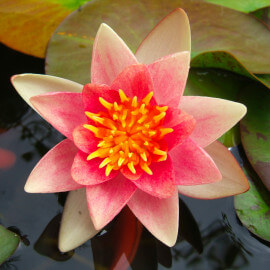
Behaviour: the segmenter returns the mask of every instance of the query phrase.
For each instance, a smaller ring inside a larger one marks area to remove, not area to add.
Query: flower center
[[[99,97],[99,101],[107,110],[107,112],[103,111],[96,114],[90,112],[86,112],[87,117],[94,121],[95,125],[84,124],[84,127],[93,132],[96,138],[100,139],[97,150],[91,153],[87,158],[87,161],[98,157],[103,159],[98,168],[106,167],[105,174],[108,176],[112,170],[118,170],[126,166],[134,175],[139,167],[151,176],[153,173],[149,167],[152,162],[159,162],[167,159],[167,144],[163,138],[167,134],[173,132],[172,128],[162,127],[168,106],[161,107],[149,105],[154,92],[149,92],[147,96],[140,101],[137,100],[137,96],[130,98],[126,96],[123,90],[119,90],[119,94],[121,102],[110,103],[101,97]]]

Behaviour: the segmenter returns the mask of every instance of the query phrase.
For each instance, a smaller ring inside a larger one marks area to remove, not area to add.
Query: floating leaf
[[[200,55],[199,55],[192,60],[191,65],[193,67],[199,67],[218,68],[228,70],[238,74],[243,75],[254,80],[258,80],[259,81],[266,86],[270,88],[270,75],[266,74],[259,74],[257,75],[252,73],[247,70],[245,66],[238,61],[232,54],[225,52],[219,51],[215,51],[217,52],[207,52]]]
[[[0,31],[0,41],[6,45],[14,49],[24,53],[39,57],[44,57],[46,47],[50,37],[56,28],[64,18],[74,10],[78,8],[88,0],[49,0],[45,1],[41,0],[12,0],[14,1],[6,0],[2,0],[0,4],[0,22],[1,26]]]
[[[55,32],[50,41],[47,53],[47,58],[46,73],[70,79],[82,83],[88,83],[90,80],[90,63],[92,46],[95,35],[100,24],[104,22],[111,26],[127,43],[134,52],[139,44],[156,23],[172,10],[179,7],[183,8],[187,13],[189,17],[191,25],[192,41],[192,56],[193,58],[205,52],[214,51],[225,51],[233,54],[251,73],[270,73],[270,67],[266,59],[270,59],[270,52],[269,48],[270,40],[269,30],[254,17],[226,8],[199,1],[177,0],[170,1],[158,0],[142,0],[138,1],[126,0],[101,0],[88,3],[65,19]]]
[[[266,187],[270,190],[270,112],[269,108],[270,100],[270,94],[268,89],[259,84],[253,83],[241,92],[239,99],[243,103],[247,106],[248,110],[246,117],[241,121],[240,125],[241,133],[241,137],[244,149],[251,164],[264,183]]]
[[[1,225],[0,226],[0,265],[5,261],[14,253],[18,246],[20,241],[20,239],[18,235],[8,230]]]
[[[204,0],[207,2],[223,6],[234,9],[240,11],[248,13],[256,10],[270,5],[270,1],[268,0]]]
[[[245,193],[234,197],[234,203],[237,214],[242,223],[253,233],[259,237],[265,240],[270,241],[270,194],[268,190],[267,190],[253,171],[244,169],[245,173],[248,175],[248,179],[250,187],[249,191]]]
[[[265,23],[269,26],[270,26],[270,5],[269,3],[269,7],[264,8],[257,10],[251,14],[253,15]]]
[[[207,96],[221,98],[236,101],[238,92],[242,89],[243,85],[247,83],[249,80],[241,76],[220,69],[192,68],[190,70],[188,79],[185,91],[185,95]],[[239,128],[240,127],[236,126],[230,130],[223,135],[219,140],[221,142],[228,147],[237,146],[240,142]]]

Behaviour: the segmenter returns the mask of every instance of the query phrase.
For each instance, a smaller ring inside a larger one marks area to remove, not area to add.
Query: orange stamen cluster
[[[94,121],[95,125],[85,124],[84,127],[93,132],[95,136],[100,140],[97,146],[99,148],[87,157],[87,161],[96,158],[103,158],[103,161],[100,163],[99,168],[106,167],[105,174],[108,176],[112,170],[118,170],[126,166],[134,174],[136,174],[136,168],[140,167],[144,171],[150,175],[154,174],[148,166],[153,162],[163,161],[167,159],[167,149],[164,149],[164,145],[159,144],[165,140],[162,140],[166,134],[173,132],[173,128],[168,128],[162,127],[163,122],[166,114],[167,106],[162,107],[149,105],[154,92],[150,92],[145,98],[140,101],[137,100],[137,96],[130,98],[126,96],[123,90],[119,90],[119,94],[121,102],[119,105],[117,102],[109,103],[100,96],[99,101],[108,111],[96,113],[86,112],[87,117]]]

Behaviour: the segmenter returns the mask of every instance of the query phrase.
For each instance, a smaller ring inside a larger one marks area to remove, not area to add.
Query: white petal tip
[[[32,185],[28,184],[28,183],[27,181],[24,187],[24,191],[28,193],[38,193]]]
[[[100,24],[99,28],[97,32],[97,35],[95,36],[99,36],[101,33],[105,32],[103,33],[108,32],[114,32],[114,31],[110,26],[105,23],[101,23],[101,26]]]

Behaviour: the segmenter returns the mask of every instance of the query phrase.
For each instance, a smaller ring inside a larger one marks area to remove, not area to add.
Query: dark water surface
[[[121,265],[114,261],[115,257],[121,258],[121,262],[134,259],[129,269],[210,269],[269,269],[270,259],[270,246],[252,235],[241,224],[236,215],[233,206],[233,198],[229,198],[210,201],[197,200],[181,196],[180,205],[180,229],[179,240],[175,247],[169,249],[152,237],[146,230],[142,230],[142,236],[135,257],[128,248],[123,246],[126,239],[136,239],[136,235],[127,235],[122,240],[118,240],[123,233],[120,229],[123,214],[109,225],[102,233],[73,252],[66,254],[62,254],[56,250],[57,234],[64,196],[56,194],[26,194],[23,189],[26,179],[37,162],[49,149],[64,138],[33,111],[28,106],[15,92],[9,81],[9,77],[14,74],[30,72],[37,73],[44,73],[44,61],[18,53],[1,45],[2,60],[0,102],[0,147],[16,154],[16,162],[10,169],[0,169],[0,223],[21,235],[22,241],[18,249],[8,262],[0,267],[2,269],[23,269],[32,270],[55,269],[108,269],[114,265]],[[123,249],[126,253],[122,254]]]

